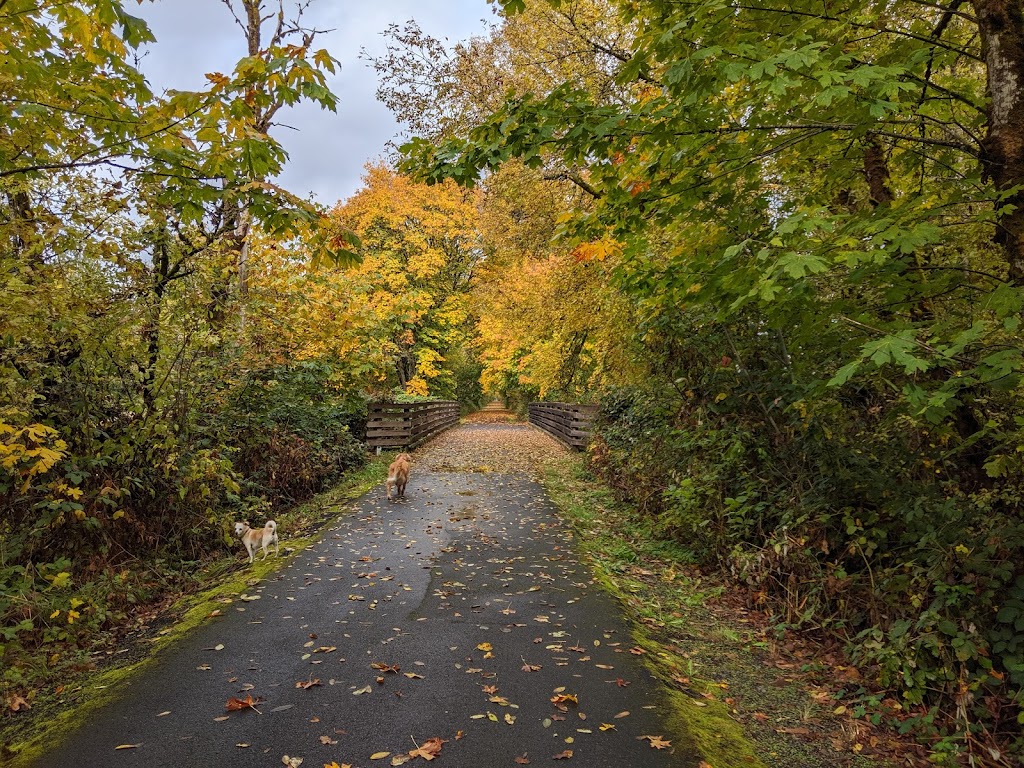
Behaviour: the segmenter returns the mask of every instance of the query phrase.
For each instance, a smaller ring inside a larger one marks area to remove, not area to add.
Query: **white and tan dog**
[[[407,453],[400,453],[389,467],[388,476],[386,482],[386,493],[388,501],[392,500],[392,487],[396,487],[396,496],[404,498],[406,486],[408,482],[409,474],[411,466],[411,456]]]
[[[270,519],[262,529],[252,529],[248,521],[235,522],[235,535],[240,538],[248,553],[250,563],[254,562],[254,553],[262,547],[263,559],[267,557],[269,545],[274,544],[275,557],[279,552],[279,539],[277,533],[277,523]]]

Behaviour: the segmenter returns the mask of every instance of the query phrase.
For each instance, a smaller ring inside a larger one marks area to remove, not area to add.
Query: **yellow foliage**
[[[424,397],[429,395],[429,387],[426,381],[421,376],[415,376],[407,382],[405,389],[406,394],[413,395],[424,396]]]

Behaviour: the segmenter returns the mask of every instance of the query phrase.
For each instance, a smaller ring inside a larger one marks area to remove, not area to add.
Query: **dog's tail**
[[[275,533],[277,528],[276,521],[270,520],[265,524],[265,529],[271,533]]]

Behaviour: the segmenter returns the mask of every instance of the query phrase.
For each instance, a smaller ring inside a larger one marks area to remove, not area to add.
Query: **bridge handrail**
[[[366,435],[367,444],[371,449],[414,448],[432,437],[456,424],[460,416],[460,404],[456,401],[428,401],[411,403],[375,402],[368,403]]]
[[[528,404],[529,422],[550,434],[568,447],[577,450],[583,450],[589,441],[592,423],[598,411],[599,406],[559,402],[536,402]]]

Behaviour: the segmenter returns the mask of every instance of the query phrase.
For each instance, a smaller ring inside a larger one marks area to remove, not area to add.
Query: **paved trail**
[[[587,768],[652,768],[697,765],[665,729],[658,686],[633,653],[629,632],[615,603],[592,582],[544,491],[527,473],[539,458],[562,450],[553,440],[527,426],[509,424],[507,415],[492,409],[472,423],[459,426],[414,454],[414,471],[405,502],[386,503],[381,489],[368,494],[287,567],[250,591],[259,598],[225,605],[224,613],[163,654],[157,664],[138,676],[120,700],[100,711],[38,766],[281,766],[283,756],[302,757],[304,768],[346,763],[358,768],[398,764],[411,751],[437,737],[444,740],[434,765],[464,768],[550,764],[554,757]],[[229,697],[262,697],[257,711],[225,711]],[[663,737],[675,746],[658,750],[645,737]],[[419,756],[406,764],[426,764]]]

